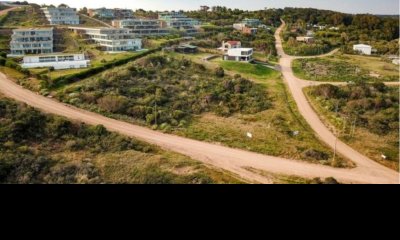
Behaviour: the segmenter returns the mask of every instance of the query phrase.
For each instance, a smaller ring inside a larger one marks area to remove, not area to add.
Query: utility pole
[[[331,163],[334,163],[336,158],[337,146],[337,142],[338,138],[336,135],[334,149],[333,162]]]

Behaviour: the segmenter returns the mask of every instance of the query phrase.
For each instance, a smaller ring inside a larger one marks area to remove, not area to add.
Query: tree
[[[83,14],[87,14],[88,12],[88,11],[87,7],[84,7],[78,11],[80,12],[78,13]]]

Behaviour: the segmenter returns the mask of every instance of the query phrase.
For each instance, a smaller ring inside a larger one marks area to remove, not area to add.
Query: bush
[[[6,62],[6,59],[2,57],[0,57],[0,66],[5,66]]]
[[[221,67],[217,68],[215,71],[215,75],[220,78],[223,78],[225,75],[224,69]]]
[[[304,152],[303,155],[305,158],[309,158],[317,160],[327,160],[329,159],[329,155],[324,152],[319,151],[314,149],[309,149]]]

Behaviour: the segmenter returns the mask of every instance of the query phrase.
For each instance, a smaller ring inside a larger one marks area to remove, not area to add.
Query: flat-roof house
[[[21,65],[24,68],[35,68],[52,67],[55,69],[67,69],[84,68],[88,67],[90,61],[85,59],[85,55],[81,53],[77,54],[64,54],[52,54],[32,55],[24,56],[23,61]]]
[[[132,32],[132,30],[124,28],[91,28],[71,27],[68,28],[72,30],[86,38],[98,44],[103,47],[103,50],[111,52],[128,51],[136,51],[142,49],[142,40],[136,37],[135,33]]]
[[[78,25],[79,23],[79,17],[76,12],[76,8],[60,7],[57,8],[53,7],[44,7],[46,8],[41,8],[50,24],[53,25]]]
[[[296,37],[296,41],[300,42],[309,43],[313,43],[314,41],[314,37],[304,36],[298,36],[300,37]]]
[[[197,46],[192,45],[188,44],[182,44],[176,47],[175,48],[175,52],[184,53],[197,53],[198,49]]]
[[[186,34],[189,35],[197,34],[198,32],[197,26],[200,25],[200,21],[197,20],[192,18],[189,18],[181,12],[177,12],[174,11],[170,12],[165,12],[159,13],[158,19],[164,22],[162,23],[165,23],[161,26],[165,27],[177,29]]]
[[[88,11],[87,12],[90,17],[95,17],[109,19],[124,19],[133,18],[133,11],[130,9],[124,9],[116,8],[112,9],[106,8],[102,7],[104,8],[92,9],[88,9]]]
[[[167,28],[163,28],[160,20],[154,19],[125,19],[121,20],[116,20],[112,21],[112,26],[118,28],[127,28],[131,29],[133,33],[135,33],[137,37],[150,36],[160,36],[170,34],[171,30]]]
[[[249,62],[253,61],[253,48],[232,48],[234,49],[229,49],[225,55],[223,56],[223,60],[230,61]]]
[[[356,44],[358,45],[354,45],[353,48],[354,51],[359,53],[362,54],[367,55],[371,55],[372,51],[372,47],[370,45],[362,44]]]
[[[243,23],[247,26],[255,28],[259,26],[260,24],[261,26],[261,21],[258,19],[254,19],[244,18],[246,19],[242,20],[242,24]]]
[[[222,46],[218,49],[223,51],[225,52],[229,50],[230,49],[237,48],[241,48],[241,42],[239,41],[223,41],[222,44]]]
[[[10,52],[9,56],[21,56],[27,54],[36,54],[53,53],[53,28],[29,28],[27,29],[14,29],[11,37],[10,46],[11,54]]]

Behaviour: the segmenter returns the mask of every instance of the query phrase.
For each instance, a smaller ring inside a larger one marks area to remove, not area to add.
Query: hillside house
[[[37,68],[52,67],[55,69],[70,69],[85,68],[89,66],[90,60],[86,60],[84,54],[64,54],[52,54],[30,55],[24,56],[22,62],[21,67],[26,68]]]
[[[372,47],[370,45],[362,44],[358,44],[353,46],[353,50],[358,53],[365,55],[371,55],[372,51]]]
[[[253,60],[253,48],[235,48],[231,49],[228,49],[227,53],[223,56],[223,60],[228,61],[248,62],[252,62]]]

